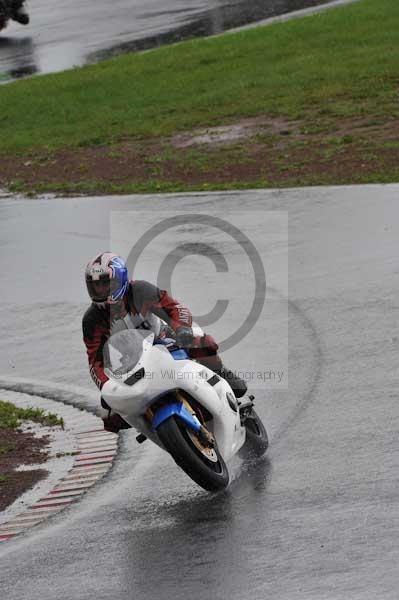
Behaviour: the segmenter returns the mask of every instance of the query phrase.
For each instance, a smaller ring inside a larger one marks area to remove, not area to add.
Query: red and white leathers
[[[84,315],[82,324],[84,342],[86,346],[91,377],[100,390],[108,379],[103,366],[103,348],[110,335],[118,329],[118,320],[123,319],[125,327],[131,327],[152,330],[157,337],[173,335],[179,327],[192,327],[192,315],[188,308],[174,299],[165,291],[146,281],[129,281],[127,292],[120,304],[97,304],[93,302]],[[196,359],[213,370],[218,371],[222,369],[221,358],[217,355],[218,345],[210,335],[195,336],[192,346],[187,350],[191,358]]]

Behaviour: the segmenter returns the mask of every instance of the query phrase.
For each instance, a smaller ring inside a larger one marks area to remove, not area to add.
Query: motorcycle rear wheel
[[[165,448],[171,455],[178,466],[183,469],[188,476],[200,486],[207,491],[215,492],[227,487],[229,480],[229,475],[226,465],[217,448],[209,449],[204,447],[194,431],[190,430],[177,416],[171,416],[158,427],[157,433]]]
[[[246,429],[246,439],[242,447],[239,452],[239,456],[242,458],[259,458],[265,453],[269,445],[267,432],[260,418],[253,408],[250,415],[245,420],[244,425]]]

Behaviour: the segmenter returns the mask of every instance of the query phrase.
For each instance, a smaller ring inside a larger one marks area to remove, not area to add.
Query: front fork
[[[215,448],[215,439],[212,433],[200,421],[195,411],[185,397],[181,393],[177,392],[174,401],[167,403],[155,408],[151,407],[147,412],[147,418],[151,425],[152,430],[156,431],[163,422],[172,416],[176,416],[191,430],[196,434],[203,445],[211,448]]]

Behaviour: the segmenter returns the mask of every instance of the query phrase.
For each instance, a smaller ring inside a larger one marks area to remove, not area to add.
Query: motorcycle
[[[25,0],[0,0],[0,31],[6,28],[10,20],[13,20],[23,25],[28,25],[30,19],[25,7]]]
[[[127,329],[116,333],[109,338],[104,347],[103,353],[105,372],[109,378],[102,388],[102,400],[103,406],[117,413],[130,425],[138,431],[137,441],[142,444],[147,438],[169,453],[180,468],[194,481],[205,490],[214,492],[225,488],[229,482],[229,475],[226,463],[237,453],[241,458],[260,457],[267,451],[268,439],[265,427],[253,407],[254,396],[237,400],[228,382],[203,365],[191,359],[183,348],[179,348],[173,339],[155,339],[153,332],[137,329]]]

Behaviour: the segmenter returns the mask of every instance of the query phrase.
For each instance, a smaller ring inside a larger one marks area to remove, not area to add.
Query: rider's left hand
[[[179,327],[176,331],[176,342],[178,346],[183,347],[187,347],[191,346],[194,340],[194,336],[193,331],[191,327],[183,326]]]

